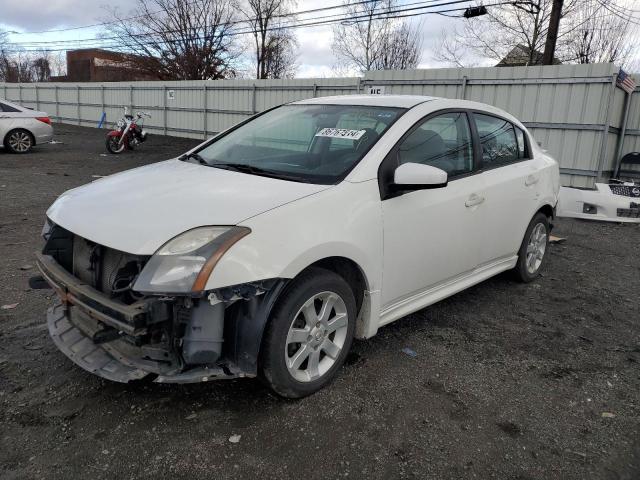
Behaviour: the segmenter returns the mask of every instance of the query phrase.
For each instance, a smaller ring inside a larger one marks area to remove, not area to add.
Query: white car
[[[26,153],[31,150],[34,145],[48,143],[53,137],[53,130],[50,118],[46,112],[36,111],[2,99],[0,99],[0,139],[5,149],[13,153]]]
[[[60,350],[84,369],[108,379],[123,382],[144,378],[179,383],[258,375],[283,397],[302,397],[328,384],[343,363],[354,338],[370,338],[383,326],[508,269],[523,281],[536,279],[544,262],[559,185],[558,163],[541,151],[524,126],[511,115],[487,105],[459,100],[392,95],[388,96],[343,96],[308,99],[271,109],[216,136],[181,157],[120,173],[64,193],[47,211],[44,251],[37,254],[40,272],[62,300],[48,311],[49,332]]]

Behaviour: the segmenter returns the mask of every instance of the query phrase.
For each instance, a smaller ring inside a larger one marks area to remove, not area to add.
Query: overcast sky
[[[21,32],[37,31],[82,26],[110,19],[104,7],[104,0],[3,0],[0,24],[5,30]],[[332,37],[332,29],[329,25],[316,27],[295,29],[299,47],[297,77],[323,77],[335,75],[334,66],[337,60],[331,49]],[[411,19],[422,28],[424,50],[420,67],[440,66],[432,56],[443,28],[452,28],[462,20],[435,15],[427,15]],[[68,39],[90,38],[99,33],[100,29],[83,29],[74,31],[27,35],[12,34],[10,39],[14,41],[46,41]],[[301,11],[320,7],[340,4],[343,0],[299,0],[295,10]],[[134,1],[130,0],[109,0],[108,6],[122,9],[124,14],[129,14]],[[337,13],[336,11],[317,13],[313,15]]]

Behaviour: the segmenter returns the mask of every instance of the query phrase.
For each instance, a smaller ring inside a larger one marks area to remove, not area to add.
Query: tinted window
[[[0,102],[0,111],[9,112],[18,112],[21,111],[11,106]]]
[[[257,117],[197,152],[207,164],[217,168],[240,169],[244,172],[260,175],[277,176],[287,179],[325,184],[335,183],[352,168],[405,110],[396,108],[342,105],[285,105]]]
[[[482,152],[483,164],[488,167],[509,163],[518,160],[519,156],[519,150],[514,127],[510,122],[496,117],[480,114],[474,114],[474,116],[482,148]]]
[[[399,163],[420,163],[430,165],[446,171],[450,177],[471,172],[473,168],[473,155],[470,131],[466,114],[457,112],[444,114],[427,120],[409,135],[401,144],[399,148]]]

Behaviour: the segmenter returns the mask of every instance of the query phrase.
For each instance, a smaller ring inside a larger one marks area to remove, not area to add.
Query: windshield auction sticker
[[[367,131],[363,130],[339,129],[337,128],[323,128],[316,133],[315,136],[324,137],[339,138],[346,139],[359,140]]]

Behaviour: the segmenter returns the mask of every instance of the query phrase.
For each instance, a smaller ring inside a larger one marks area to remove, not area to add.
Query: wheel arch
[[[555,213],[554,209],[549,203],[543,205],[534,213],[534,217],[539,212],[544,214],[550,219],[554,219],[555,217]]]
[[[365,273],[358,263],[349,258],[341,256],[333,256],[318,260],[309,265],[301,271],[298,276],[310,268],[317,267],[331,271],[341,276],[349,285],[354,295],[358,314],[361,312],[365,297],[365,292],[368,291],[368,282]]]

